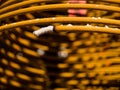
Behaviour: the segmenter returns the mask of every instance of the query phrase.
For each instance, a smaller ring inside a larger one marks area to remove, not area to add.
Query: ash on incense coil
[[[92,0],[84,1],[84,3],[75,3],[81,0],[37,0],[0,0],[0,89],[3,90],[38,90],[119,90],[120,70],[120,28],[119,30],[120,22],[120,6],[119,8],[120,0]],[[49,25],[53,25],[56,32],[51,33],[47,33],[40,36],[34,36],[33,32],[44,27],[51,26]]]

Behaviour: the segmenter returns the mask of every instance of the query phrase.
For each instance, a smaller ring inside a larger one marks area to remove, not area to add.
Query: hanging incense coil
[[[77,3],[71,3],[67,0],[59,0],[61,1],[55,0],[1,0],[0,9],[0,89],[3,90],[25,90],[23,89],[30,90],[114,90],[119,90],[120,69],[119,71],[120,63],[120,28],[119,30],[120,22],[120,9],[119,4],[120,4],[119,0],[87,0],[85,4]],[[51,33],[47,33],[40,36],[34,36],[33,32],[40,29],[44,27],[50,26],[50,25],[54,26],[55,32]],[[74,13],[74,17],[70,16],[68,11],[72,9],[73,10],[79,10],[83,9],[86,10],[85,15],[79,14]]]

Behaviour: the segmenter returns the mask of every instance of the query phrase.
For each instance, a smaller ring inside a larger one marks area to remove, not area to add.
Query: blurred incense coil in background
[[[0,90],[119,90],[120,82],[120,6],[120,0],[92,0],[82,1],[85,3],[75,3],[81,0],[0,0]],[[43,27],[49,26],[50,25],[56,26],[55,27],[56,32],[50,33],[45,34],[38,37],[33,34],[33,32]]]

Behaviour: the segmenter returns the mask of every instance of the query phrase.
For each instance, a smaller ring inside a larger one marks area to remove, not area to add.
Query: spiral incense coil
[[[119,8],[120,0],[58,0],[0,0],[0,90],[119,90],[120,82],[120,20],[120,6]]]

